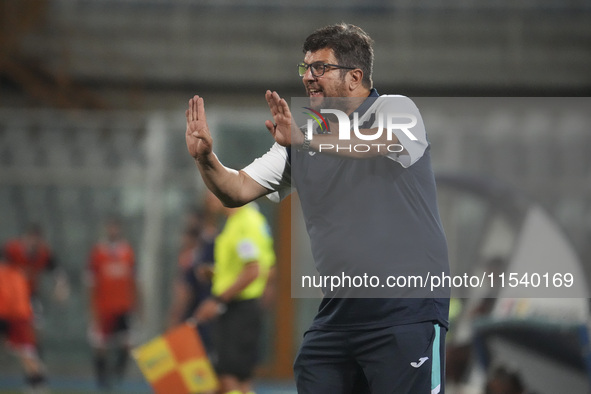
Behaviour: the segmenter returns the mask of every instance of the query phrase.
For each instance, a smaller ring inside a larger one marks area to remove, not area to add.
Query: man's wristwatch
[[[304,131],[303,133],[304,135],[304,141],[302,145],[301,146],[301,150],[308,151],[310,148],[311,138],[308,137],[308,133]]]

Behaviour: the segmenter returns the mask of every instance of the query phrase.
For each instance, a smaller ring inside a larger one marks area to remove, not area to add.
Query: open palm
[[[196,160],[200,158],[208,156],[212,152],[213,142],[206,119],[203,97],[195,96],[189,100],[189,108],[185,111],[187,128],[186,131],[186,144],[190,155]]]
[[[279,96],[277,92],[272,92],[268,90],[265,95],[273,120],[274,121],[266,120],[265,125],[277,143],[283,146],[289,146],[293,144],[302,143],[299,141],[292,141],[292,137],[298,138],[301,133],[293,133],[296,130],[294,122],[292,120],[291,112],[286,101]]]

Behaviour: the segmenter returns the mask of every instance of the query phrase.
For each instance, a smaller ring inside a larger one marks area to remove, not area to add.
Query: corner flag
[[[133,349],[132,354],[143,374],[154,390],[155,394],[187,394],[200,393],[215,390],[218,386],[217,378],[205,351],[201,340],[194,327],[187,324],[183,324],[153,339],[148,342]]]

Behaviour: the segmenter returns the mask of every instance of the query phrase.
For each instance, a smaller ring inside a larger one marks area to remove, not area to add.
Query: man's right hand
[[[224,166],[213,152],[213,140],[206,119],[203,99],[195,95],[189,102],[189,108],[185,111],[187,127],[186,135],[186,143],[189,154],[194,158],[206,186],[228,207],[238,207],[269,193],[270,191],[253,179],[243,171],[238,171]]]
[[[185,113],[187,122],[186,137],[186,142],[189,153],[195,160],[199,160],[206,159],[212,153],[213,141],[209,129],[206,118],[203,98],[196,96],[189,100],[189,107]]]

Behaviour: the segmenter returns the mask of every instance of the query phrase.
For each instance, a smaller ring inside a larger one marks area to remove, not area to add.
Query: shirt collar
[[[375,101],[375,98],[379,97],[379,95],[376,89],[372,88],[369,95],[368,94],[368,99],[364,100],[362,104],[354,111],[351,113],[350,117],[353,116],[353,113],[357,112],[359,117],[363,116],[363,115]]]

